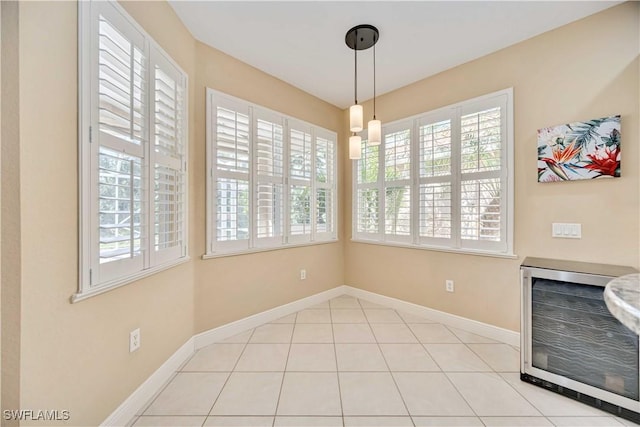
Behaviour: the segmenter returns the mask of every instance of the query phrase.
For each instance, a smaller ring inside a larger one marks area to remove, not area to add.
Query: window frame
[[[79,260],[78,291],[70,297],[72,303],[106,292],[183,263],[189,260],[188,246],[189,186],[188,168],[189,116],[189,86],[188,75],[122,7],[113,0],[78,2],[78,128],[79,214]],[[98,212],[99,152],[102,147],[127,154],[127,149],[118,150],[120,143],[111,144],[101,141],[98,106],[99,100],[99,65],[98,28],[100,15],[106,16],[109,24],[128,39],[129,33],[134,33],[143,49],[144,81],[141,86],[143,107],[142,132],[141,142],[136,149],[141,165],[141,216],[140,255],[125,261],[131,266],[121,268],[121,260],[100,264],[100,241]],[[176,111],[180,115],[181,127],[178,138],[181,142],[180,160],[174,159],[172,167],[181,177],[179,194],[183,199],[175,204],[176,213],[181,208],[182,219],[174,221],[180,225],[181,238],[175,247],[156,250],[156,216],[156,159],[160,167],[169,165],[170,161],[156,152],[155,131],[157,126],[155,109],[156,95],[156,66],[176,81],[176,92],[181,90],[182,108]],[[111,269],[110,275],[102,274]]]
[[[513,251],[514,185],[514,131],[513,108],[513,88],[505,89],[391,122],[383,125],[382,143],[379,147],[377,182],[358,183],[360,171],[359,167],[361,160],[352,160],[352,234],[351,238],[353,242],[457,253],[509,258],[517,258]],[[501,238],[500,242],[470,241],[461,242],[461,185],[464,181],[463,177],[478,175],[482,177],[493,175],[487,172],[461,173],[461,131],[460,120],[463,115],[473,112],[481,112],[484,106],[501,107],[501,166],[498,173],[501,185]],[[386,135],[401,128],[411,129],[411,176],[410,180],[411,202],[411,230],[409,239],[400,239],[385,232],[385,208],[384,147]],[[420,230],[420,195],[421,185],[432,183],[451,183],[451,238],[443,238],[422,236]],[[421,150],[420,139],[420,127],[435,123],[451,118],[451,150],[450,175],[422,177],[420,173]],[[359,191],[364,189],[376,189],[379,195],[378,206],[378,233],[358,232],[359,212]],[[364,154],[366,139],[363,135],[362,140]]]
[[[207,87],[206,98],[206,247],[203,259],[231,256],[303,246],[338,242],[338,148],[337,133],[259,105]],[[235,104],[248,113],[249,131],[249,208],[249,237],[245,245],[218,241],[216,233],[217,225],[217,178],[225,174],[217,170],[216,118],[218,105]],[[282,176],[270,178],[264,176],[260,178],[257,169],[257,122],[260,118],[275,119],[274,123],[281,124],[283,131]],[[256,213],[258,185],[269,181],[282,184],[282,235],[264,238],[257,238],[257,222]],[[291,235],[291,188],[295,185],[303,185],[309,187],[309,233]],[[309,179],[292,176],[291,165],[291,130],[307,133],[311,139],[310,148]],[[333,144],[332,179],[325,183],[320,183],[316,178],[317,138],[329,140]],[[331,215],[332,232],[318,232],[317,218],[316,193],[318,189],[329,189],[331,196]]]

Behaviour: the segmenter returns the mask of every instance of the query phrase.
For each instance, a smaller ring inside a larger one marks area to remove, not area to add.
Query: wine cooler
[[[522,296],[521,347],[521,379],[575,399],[636,422],[640,422],[640,379],[639,366],[640,360],[638,335],[624,326],[608,311],[603,298],[604,288],[609,281],[616,277],[637,272],[628,267],[555,260],[527,257],[521,267]]]

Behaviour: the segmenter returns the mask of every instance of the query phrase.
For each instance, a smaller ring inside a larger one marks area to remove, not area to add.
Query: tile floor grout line
[[[490,369],[491,369],[491,372],[497,373],[497,371],[479,354],[474,351],[472,347],[469,346],[469,344],[475,344],[473,343],[468,343],[464,341],[455,334],[455,332],[450,329],[447,325],[443,325],[447,330],[459,339],[462,344],[477,357]],[[499,342],[496,344],[500,344]]]
[[[490,368],[492,373],[496,375],[514,391],[515,391],[517,395],[521,396],[524,400],[526,402],[540,414],[540,416],[546,417],[541,410],[528,399],[514,387],[512,386],[510,382],[505,379],[501,376],[499,371],[496,370],[486,361],[477,353],[467,343],[463,342],[464,345],[475,355],[481,360]],[[455,332],[451,331],[452,332],[455,336]],[[500,345],[500,342],[496,343]]]
[[[472,406],[465,396],[462,393],[451,380],[447,374],[447,372],[443,371],[443,373],[446,379],[450,384],[471,410],[475,416],[479,419],[482,424],[486,426],[486,424],[482,421],[481,417]]]
[[[429,351],[426,346],[417,336],[413,330],[410,326],[410,324],[405,321],[405,319],[400,316],[404,323],[408,328],[411,334],[415,337],[419,344],[425,351],[427,354],[433,361],[440,370],[440,372],[444,373],[444,371],[442,367],[433,356]]]
[[[340,407],[342,426],[345,427],[344,410],[341,389],[340,378],[338,365],[337,348],[336,350],[335,334],[333,326],[333,320],[331,308],[329,310],[329,314],[331,325],[332,343],[334,351],[335,364],[336,370],[336,376],[338,384],[338,391],[339,395]],[[329,304],[330,306],[330,299]]]
[[[295,322],[294,326],[291,331],[291,335],[289,341],[289,345],[287,355],[287,357],[285,361],[285,365],[282,374],[282,378],[279,392],[278,397],[274,411],[272,426],[273,427],[275,426],[276,419],[280,402],[281,397],[288,364],[291,352],[291,348],[293,343],[293,337],[295,329]],[[296,320],[297,318],[297,311],[296,314]]]
[[[161,395],[177,376],[179,372],[178,371],[174,371],[170,378],[167,381],[150,399],[144,406],[140,414],[135,415],[139,417],[144,415],[147,410],[153,405],[160,395]]]
[[[425,343],[421,342],[417,336],[414,332],[410,327],[408,323],[407,326],[411,332],[415,336],[419,343],[420,343],[427,353],[441,370],[441,372],[449,383],[451,384],[455,391],[456,391],[471,410],[478,420],[484,425],[484,423],[476,412],[467,400],[457,388],[450,379],[442,367],[428,350]],[[450,333],[454,333],[453,332],[452,332],[447,329]],[[439,322],[435,324],[440,324]]]
[[[506,384],[520,396],[530,405],[537,411],[540,413],[540,416],[547,417],[543,412],[541,409],[540,409],[523,394],[518,391],[513,385],[497,372],[495,372]]]
[[[208,418],[213,415],[211,413],[214,407],[225,388],[229,380],[235,371],[236,368],[250,341],[254,334],[257,327],[251,331],[251,333],[244,344],[244,346],[234,365],[228,375],[218,394],[214,400],[204,421],[201,427],[204,427]]]
[[[377,337],[365,312],[365,317],[367,320],[367,324],[374,338],[377,347],[382,357],[387,368],[387,371],[391,377],[394,384],[404,406],[407,414],[410,418],[412,425],[415,427],[415,423],[411,417],[411,413],[394,376],[386,359],[383,352]],[[359,298],[358,300],[359,304],[360,302]]]
[[[472,406],[470,403],[447,374],[447,372],[443,371],[447,380],[454,388],[473,412],[483,425],[487,426],[486,425],[480,416]],[[443,324],[446,330],[455,336],[465,347],[475,355],[476,354],[469,346],[452,331],[445,325]],[[498,374],[494,370],[492,366],[487,363],[478,355],[476,355],[491,371],[490,372],[494,374]],[[461,373],[458,371],[448,371],[451,373]],[[463,372],[466,373],[477,373],[475,372]]]

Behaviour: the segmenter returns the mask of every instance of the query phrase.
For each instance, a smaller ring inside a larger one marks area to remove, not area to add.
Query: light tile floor
[[[519,380],[519,352],[517,348],[427,319],[347,296],[342,296],[282,318],[199,350],[130,424],[134,426],[388,426],[630,426],[635,424]]]

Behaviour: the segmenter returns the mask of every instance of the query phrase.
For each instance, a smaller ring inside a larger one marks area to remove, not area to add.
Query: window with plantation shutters
[[[362,156],[354,165],[353,238],[359,240],[462,252],[495,255],[512,256],[513,246],[513,97],[511,88],[383,126],[383,140],[381,146],[372,146],[363,141]]]
[[[209,171],[207,207],[208,234],[205,258],[223,255],[336,240],[337,196],[337,175],[336,137],[334,133],[228,95],[208,89],[207,94],[207,162]]]
[[[186,178],[186,75],[116,2],[79,2],[80,25],[79,42],[81,63],[79,135],[80,187],[80,285],[74,300],[79,300],[160,270],[186,259]]]

